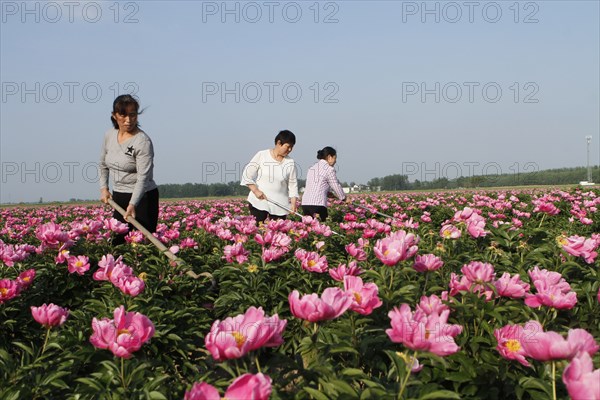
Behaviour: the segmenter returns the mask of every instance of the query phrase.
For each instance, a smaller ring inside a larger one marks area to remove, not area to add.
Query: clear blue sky
[[[381,1],[289,2],[155,1],[39,2],[1,1],[0,61],[2,89],[0,124],[1,202],[68,200],[72,198],[94,199],[99,196],[96,167],[103,134],[110,126],[109,114],[115,94],[135,91],[146,111],[139,119],[155,145],[155,180],[159,183],[211,183],[238,180],[241,168],[259,150],[269,148],[278,130],[291,129],[298,137],[292,156],[297,161],[302,176],[315,159],[317,150],[328,145],[338,149],[338,177],[343,181],[365,183],[371,178],[404,172],[411,181],[463,175],[484,175],[586,165],[586,135],[592,135],[591,163],[599,164],[600,13],[598,1],[483,1],[465,2]]]

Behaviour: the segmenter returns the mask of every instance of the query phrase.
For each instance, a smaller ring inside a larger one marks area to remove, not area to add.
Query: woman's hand
[[[129,204],[126,210],[126,214],[125,214],[124,218],[127,222],[129,216],[130,216],[135,219],[136,215],[135,211],[135,207],[133,204]]]
[[[291,198],[290,200],[290,204],[292,213],[296,213],[297,211],[297,199],[295,198]]]
[[[101,191],[100,201],[106,204],[107,204],[109,199],[112,197],[108,189],[106,188],[102,188]]]
[[[267,200],[267,198],[265,194],[261,191],[259,189],[255,189],[257,190],[253,191],[254,194],[258,199],[263,200]]]

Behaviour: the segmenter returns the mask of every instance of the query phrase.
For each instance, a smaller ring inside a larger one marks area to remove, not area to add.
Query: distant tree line
[[[400,190],[431,189],[444,189],[490,187],[520,186],[533,185],[555,185],[576,184],[587,179],[587,167],[577,167],[575,168],[569,168],[551,169],[533,172],[489,175],[478,175],[467,177],[461,177],[450,179],[443,177],[438,178],[431,181],[422,181],[416,180],[410,183],[407,175],[401,175],[397,174],[369,180],[367,184],[372,190],[376,188],[387,191]],[[592,168],[592,176],[596,181],[600,181],[600,168],[596,166]]]
[[[168,184],[159,185],[160,198],[179,198],[202,197],[244,196],[248,196],[249,190],[246,186],[241,186],[239,181],[232,181],[226,184],[222,183],[201,184],[203,183]],[[305,180],[299,180],[299,187],[303,187],[305,184]]]
[[[422,181],[416,180],[410,183],[408,175],[395,174],[369,180],[367,185],[370,190],[382,190],[387,191],[410,190],[448,189],[467,188],[542,185],[557,185],[576,184],[587,179],[587,168],[582,167],[568,168],[552,169],[534,172],[491,175],[479,175],[450,179],[442,177],[429,181]],[[226,184],[222,183],[204,184],[200,183],[168,184],[159,185],[160,194],[162,198],[219,197],[228,196],[247,196],[249,189],[240,185],[238,181],[233,181]],[[600,169],[597,165],[592,168],[592,175],[596,181],[600,182]],[[355,186],[354,182],[349,183],[343,182],[342,187]],[[305,180],[299,180],[299,188],[305,187]]]

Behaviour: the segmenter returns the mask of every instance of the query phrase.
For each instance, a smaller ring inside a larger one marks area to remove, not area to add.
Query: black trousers
[[[274,215],[269,213],[268,211],[260,210],[256,208],[250,204],[248,204],[249,206],[249,210],[251,215],[255,217],[257,223],[262,222],[264,222],[267,218],[274,219],[286,219],[286,215]]]
[[[158,221],[159,209],[159,194],[158,189],[154,189],[145,193],[136,207],[135,206],[136,215],[135,219],[145,228],[153,234],[156,230]],[[124,209],[127,209],[132,193],[113,192],[112,197],[115,202]],[[116,235],[113,241],[113,245],[117,245],[125,243],[125,235]],[[115,210],[113,214],[114,218],[126,224],[126,222],[121,214]],[[136,228],[131,224],[129,224],[130,231]]]
[[[314,217],[317,215],[319,215],[321,221],[325,221],[328,215],[328,212],[327,207],[323,206],[307,205],[301,205],[304,216],[310,216]]]

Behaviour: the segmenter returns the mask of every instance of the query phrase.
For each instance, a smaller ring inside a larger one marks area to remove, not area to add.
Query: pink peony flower
[[[69,273],[76,273],[82,275],[90,269],[89,257],[85,256],[70,256],[68,259],[68,269]]]
[[[138,277],[131,275],[125,276],[118,280],[115,286],[117,286],[123,293],[132,297],[135,297],[141,293],[145,288],[145,284],[144,280]]]
[[[193,239],[188,237],[182,240],[179,245],[181,249],[192,248],[196,248],[198,247],[197,242]]]
[[[494,331],[494,335],[498,343],[496,348],[501,355],[503,357],[510,360],[515,360],[528,368],[530,364],[525,358],[527,355],[521,343],[521,340],[525,339],[523,328],[519,325],[507,325]]]
[[[372,313],[374,309],[380,307],[382,303],[378,296],[378,286],[374,283],[369,283],[363,284],[362,278],[355,276],[344,276],[344,290],[352,296],[353,300],[352,304],[350,305],[350,309],[363,315],[368,315]]]
[[[93,317],[92,324],[93,334],[90,338],[90,342],[97,348],[110,350],[115,356],[123,358],[130,358],[134,352],[140,349],[142,345],[148,341],[153,337],[155,330],[154,324],[144,315],[136,312],[126,312],[122,305],[114,310],[114,320],[110,320],[106,318],[99,320]]]
[[[456,353],[460,349],[453,340],[462,330],[461,326],[447,324],[449,310],[443,311],[440,315],[434,314],[428,315],[417,309],[413,315],[408,304],[402,304],[399,309],[396,307],[387,314],[391,320],[391,329],[387,329],[386,333],[394,343],[403,343],[409,349],[420,351],[427,351],[435,354],[439,356],[445,356]]]
[[[103,222],[103,228],[107,230],[109,230],[116,233],[117,234],[124,234],[128,232],[129,228],[128,224],[124,223],[121,222],[114,218],[108,218],[110,219],[105,219]]]
[[[20,273],[16,280],[17,285],[19,286],[19,291],[25,290],[33,284],[34,279],[36,275],[36,270],[34,269],[29,269]]]
[[[345,246],[345,249],[348,254],[352,257],[358,261],[365,261],[367,258],[366,252],[364,251],[362,247],[356,246],[356,244],[352,243],[350,244]]]
[[[385,265],[392,266],[396,265],[400,261],[410,258],[415,255],[418,250],[417,245],[419,241],[418,237],[411,233],[407,233],[406,231],[401,230],[392,233],[386,238],[378,240],[374,246],[373,250],[378,259],[382,261]]]
[[[477,214],[473,213],[466,221],[467,231],[471,237],[476,238],[487,236],[487,232],[485,230],[485,222],[486,224],[485,218]]]
[[[217,389],[213,386],[207,383],[203,382],[196,382],[189,391],[185,391],[184,400],[221,400],[221,397]]]
[[[51,304],[43,304],[42,306],[38,307],[31,306],[31,311],[32,315],[35,320],[46,328],[49,329],[56,326],[61,326],[67,319],[69,315],[69,310],[65,308],[60,307],[54,304],[50,303]]]
[[[327,259],[325,255],[321,256],[316,252],[309,252],[303,249],[298,248],[295,252],[296,258],[300,260],[302,268],[307,271],[312,272],[322,273],[326,272],[328,268],[328,264]]]
[[[428,254],[424,255],[418,255],[415,257],[415,261],[412,267],[418,272],[434,271],[442,267],[444,263],[440,258],[432,254]]]
[[[141,232],[137,230],[131,230],[133,231],[129,231],[125,237],[125,241],[128,243],[132,243],[134,244],[141,243],[144,241],[145,237],[142,232]]]
[[[461,272],[463,272],[463,276],[459,278],[456,274],[451,273],[450,282],[450,295],[453,296],[462,291],[475,293],[480,296],[484,295],[488,301],[493,297],[494,293],[491,287],[493,283],[495,274],[493,266],[488,263],[484,263],[477,261],[473,261],[461,267]]]
[[[205,336],[205,345],[216,361],[239,358],[249,352],[264,347],[276,347],[283,343],[282,333],[287,324],[287,320],[280,320],[277,314],[267,318],[262,308],[250,307],[245,314],[241,314],[235,317],[229,317],[222,321],[218,320],[214,322],[209,333]]]
[[[526,293],[530,289],[530,285],[520,280],[520,275],[516,274],[511,277],[509,273],[505,272],[501,277],[494,282],[498,295],[500,296],[512,298],[521,298],[525,297]]]
[[[1,304],[18,296],[20,292],[20,287],[17,282],[9,279],[0,279],[0,304]]]
[[[416,310],[419,310],[428,315],[434,314],[441,315],[442,312],[450,309],[447,305],[442,302],[442,299],[448,301],[447,292],[443,292],[441,298],[434,294],[428,297],[426,296],[422,296],[419,303],[416,307]]]
[[[61,227],[57,224],[53,222],[50,222],[37,227],[36,232],[36,236],[42,243],[42,247],[53,248],[59,248],[63,244],[70,242],[70,239],[68,233],[61,230]]]
[[[243,243],[236,243],[232,245],[227,245],[223,248],[224,254],[223,258],[229,263],[237,262],[238,264],[242,264],[248,260],[249,252],[244,248]]]
[[[268,263],[272,261],[275,261],[283,256],[288,250],[284,248],[274,246],[269,248],[263,247],[262,252],[261,258],[263,259],[265,263]]]
[[[226,391],[223,399],[234,400],[246,400],[250,399],[257,400],[268,400],[272,391],[272,381],[270,377],[261,373],[255,374],[246,373],[235,379]],[[184,400],[221,400],[218,390],[209,384],[204,382],[200,383],[195,383],[190,390],[185,392]]]
[[[582,329],[570,329],[566,340],[559,333],[552,331],[544,332],[543,328],[539,322],[532,320],[525,325],[521,343],[527,355],[528,356],[539,361],[544,361],[570,359],[574,357],[578,352],[583,351],[591,355],[595,354],[599,348],[591,335],[586,331]]]
[[[109,281],[112,274],[113,269],[117,266],[122,264],[122,256],[119,256],[116,261],[111,253],[103,256],[101,260],[98,263],[99,268],[93,275],[93,280],[105,280]]]
[[[598,246],[595,240],[591,238],[587,238],[575,235],[571,236],[572,237],[565,238],[562,248],[568,253],[576,257],[582,257],[589,264],[594,262],[598,254],[595,250]]]
[[[536,294],[527,293],[525,299],[525,304],[531,307],[539,307],[543,305],[549,307],[553,307],[557,309],[572,309],[577,302],[577,297],[575,292],[571,290],[570,286],[565,280],[560,273],[549,271],[545,269],[541,270],[537,267],[527,272],[532,280],[537,292]]]
[[[562,378],[568,392],[572,399],[600,400],[600,369],[594,370],[592,359],[588,353],[584,352],[580,352],[574,357],[564,370]]]
[[[272,388],[272,381],[270,377],[261,373],[255,374],[246,373],[235,379],[225,392],[224,398],[230,400],[246,400],[250,399],[259,400],[267,400],[271,396]]]
[[[298,291],[294,290],[288,297],[291,312],[295,317],[312,322],[334,319],[338,317],[346,311],[352,304],[353,300],[351,296],[339,288],[325,288],[320,298],[316,293],[304,295],[301,299]]]
[[[330,268],[328,271],[331,277],[336,281],[343,282],[345,276],[356,276],[361,275],[363,271],[358,267],[356,261],[349,261],[348,265],[344,264],[340,264],[337,268]]]
[[[560,213],[560,210],[551,202],[546,202],[543,200],[538,200],[533,203],[537,205],[536,206],[533,211],[534,212],[547,213],[545,214],[554,215]]]
[[[442,226],[440,232],[440,236],[445,239],[456,239],[460,238],[462,234],[460,230],[456,226],[449,224],[447,225]]]

